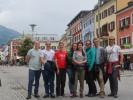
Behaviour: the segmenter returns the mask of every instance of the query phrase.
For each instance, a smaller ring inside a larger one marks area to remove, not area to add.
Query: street
[[[25,66],[7,66],[0,66],[0,78],[2,82],[2,86],[0,88],[0,100],[25,100],[26,96],[27,96],[27,92],[28,76],[28,68]],[[118,96],[120,96],[116,99],[115,100],[132,100],[133,96],[133,72],[131,71],[125,71],[120,74],[122,74],[121,81],[119,81],[119,91]],[[74,98],[70,98],[69,96],[68,81],[67,79],[65,90],[65,97],[61,97],[57,98],[54,99],[67,100],[71,100],[69,99],[78,100],[82,99],[78,97]],[[32,96],[32,99],[30,100],[43,100],[43,98],[42,98],[45,92],[44,89],[42,77],[41,75],[40,84],[39,95],[42,96],[38,99],[37,99]],[[114,99],[115,98],[111,97],[106,96],[110,93],[109,88],[109,84],[107,83],[105,87],[105,91],[106,95],[104,99],[109,100],[114,100]],[[85,95],[83,99],[86,100],[90,99],[93,100],[102,100],[102,98],[96,97],[85,97]],[[88,88],[86,84],[85,83],[84,94],[86,94],[88,90]],[[97,86],[98,88],[98,85]]]

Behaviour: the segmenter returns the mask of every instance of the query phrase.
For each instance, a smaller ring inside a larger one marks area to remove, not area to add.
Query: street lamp
[[[33,37],[35,26],[38,26],[35,24],[30,24],[32,31],[32,39],[33,41]]]

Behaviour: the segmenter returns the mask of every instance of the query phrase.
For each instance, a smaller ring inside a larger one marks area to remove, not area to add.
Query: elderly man
[[[33,83],[35,78],[35,84],[34,95],[37,99],[39,97],[38,92],[39,85],[39,81],[41,73],[41,69],[40,56],[40,48],[39,50],[40,45],[39,41],[35,41],[34,44],[34,48],[30,49],[27,54],[26,59],[27,64],[28,62],[29,70],[29,76],[28,91],[28,95],[26,99],[31,99],[32,89]]]
[[[119,64],[123,64],[123,57],[122,53],[120,53],[121,48],[117,45],[115,43],[115,37],[111,36],[109,38],[109,44],[106,48],[107,54],[108,55],[107,58],[108,59],[107,72],[109,76],[109,78],[111,93],[107,96],[113,96],[115,98],[119,97],[117,96],[118,88],[118,79],[117,81],[119,74],[118,75],[119,71],[119,68],[117,67]]]

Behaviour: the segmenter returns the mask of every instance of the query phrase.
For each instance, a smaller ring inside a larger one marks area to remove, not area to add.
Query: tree
[[[19,56],[23,56],[25,62],[25,58],[29,49],[33,48],[33,43],[31,39],[30,38],[26,38],[22,43],[18,50],[18,54]]]

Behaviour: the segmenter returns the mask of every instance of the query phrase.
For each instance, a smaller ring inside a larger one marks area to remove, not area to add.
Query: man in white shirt
[[[41,51],[41,55],[40,55],[42,66],[43,64],[42,68],[43,66],[42,71],[42,73],[44,82],[45,92],[45,96],[44,94],[43,98],[49,98],[47,97],[55,98],[54,91],[54,80],[55,72],[54,74],[55,69],[55,65],[53,59],[54,61],[54,56],[55,52],[51,49],[51,42],[50,41],[46,41],[45,43],[46,47],[46,49]]]
[[[118,88],[118,82],[117,78],[119,77],[119,68],[117,68],[117,64],[118,65],[123,63],[123,57],[122,53],[120,53],[121,48],[117,45],[115,43],[115,37],[111,36],[109,38],[109,44],[106,48],[107,54],[108,63],[107,68],[107,72],[109,76],[109,78],[111,93],[107,96],[113,96],[115,98],[119,97],[117,96]]]

